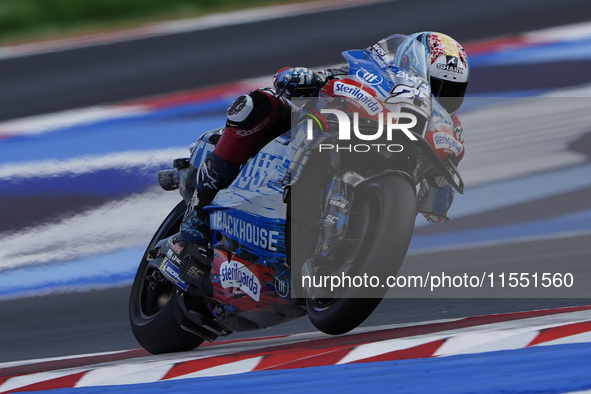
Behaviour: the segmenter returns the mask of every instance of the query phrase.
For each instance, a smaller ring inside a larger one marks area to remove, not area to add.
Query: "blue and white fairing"
[[[385,110],[396,112],[400,111],[401,106],[407,106],[427,119],[431,117],[432,109],[432,97],[428,78],[424,46],[412,43],[406,47],[397,47],[398,51],[404,51],[404,54],[398,53],[394,55],[384,52],[381,57],[376,50],[352,50],[341,53],[349,64],[349,72],[346,78],[357,81],[375,92]]]
[[[219,192],[211,204],[205,208],[210,214],[210,223],[211,229],[223,235],[221,242],[232,242],[240,247],[239,252],[244,252],[258,257],[257,262],[266,265],[272,262],[284,262],[286,254],[285,226],[286,222],[286,205],[283,201],[283,181],[290,163],[288,152],[289,137],[283,134],[268,144],[245,164],[232,184]],[[190,161],[197,168],[208,154],[214,150],[214,145],[206,142],[209,138],[206,133],[193,149]]]
[[[395,104],[406,101],[403,99],[408,99],[409,104],[415,105],[419,104],[421,109],[427,114],[430,114],[430,101],[431,93],[429,85],[424,78],[399,67],[393,66],[387,66],[377,55],[366,50],[353,50],[344,52],[343,55],[348,62],[350,66],[348,78],[356,80],[377,92],[377,96],[382,99],[383,104]],[[416,97],[422,101],[413,101]]]
[[[428,122],[426,129],[434,130],[443,125],[453,128],[453,123],[449,115],[433,95],[429,82],[429,57],[425,47],[422,43],[410,37],[399,35],[393,35],[365,50],[356,50],[346,51],[342,53],[349,65],[349,72],[346,78],[355,80],[375,91],[385,109],[394,112],[398,112],[404,107],[411,109],[414,113],[423,116]]]
[[[306,128],[300,127],[280,136],[268,144],[244,165],[234,182],[227,188],[219,192],[211,205],[205,208],[210,212],[210,227],[240,246],[242,251],[259,257],[258,262],[265,265],[270,262],[285,261],[286,253],[286,243],[285,232],[287,207],[283,200],[285,186],[296,180],[298,174],[306,157],[306,147],[310,142],[306,137]],[[377,92],[377,98],[386,109],[396,113],[406,107],[425,117],[429,123],[438,122],[452,124],[448,114],[432,96],[428,80],[427,56],[424,47],[414,40],[404,40],[395,53],[382,56],[371,50],[354,50],[342,52],[349,65],[349,72],[346,78],[355,80]],[[214,148],[207,134],[194,146],[190,161],[196,168]]]

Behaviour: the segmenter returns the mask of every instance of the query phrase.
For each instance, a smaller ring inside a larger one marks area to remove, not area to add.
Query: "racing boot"
[[[189,208],[181,224],[180,233],[181,240],[182,239],[189,242],[197,246],[207,247],[209,241],[210,231],[209,214],[204,209],[206,202],[199,201],[197,205],[191,208]]]
[[[200,166],[197,175],[197,180],[196,191],[190,208],[185,216],[181,225],[181,238],[198,246],[206,247],[209,243],[210,233],[209,215],[204,208],[212,202],[219,190],[223,189],[230,185],[235,178],[239,171],[239,165],[227,161],[212,152],[208,156]]]
[[[195,194],[186,215],[181,224],[179,238],[173,242],[175,251],[179,260],[179,275],[181,279],[193,285],[188,294],[213,296],[213,286],[210,279],[211,265],[211,257],[206,254],[210,240],[210,231],[209,214],[204,208],[212,202],[219,190],[228,186],[238,174],[239,166],[222,159],[214,153],[211,153],[200,166],[197,176],[197,185]]]

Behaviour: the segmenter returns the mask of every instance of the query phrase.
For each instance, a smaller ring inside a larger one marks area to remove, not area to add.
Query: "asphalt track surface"
[[[2,330],[0,362],[27,359],[64,356],[107,351],[134,349],[139,347],[129,328],[127,302],[130,290],[129,286],[104,290],[36,297],[0,302],[0,326]],[[361,327],[377,326],[389,324],[420,322],[442,319],[564,307],[589,304],[590,299],[554,298],[386,298]],[[548,256],[548,248],[559,250],[565,246],[562,240],[536,242],[490,247],[485,250],[477,249],[410,256],[405,261],[405,266],[422,265],[436,265],[440,262],[451,261],[459,265],[474,264],[487,256],[489,263],[498,271],[509,268],[514,260],[522,260],[525,253],[531,261],[541,262],[542,266],[553,268],[557,258],[566,257],[581,267],[587,267],[591,236],[583,236],[573,240],[568,250],[563,250],[561,256]],[[226,339],[239,339],[292,334],[317,331],[305,317],[282,325],[263,330],[232,334]]]
[[[329,18],[324,14],[312,15],[142,40],[0,61],[0,118],[5,119],[198,87],[236,79],[271,73],[285,64],[308,64],[312,66],[337,62],[339,51],[352,47],[361,47],[395,31],[409,32],[427,29],[446,31],[463,42],[587,20],[591,12],[589,1],[448,1],[445,8],[438,1],[406,1],[402,0],[355,9],[337,11]],[[131,333],[127,317],[128,287],[112,289],[0,301],[1,361],[46,357],[135,348],[139,347]],[[540,298],[514,299],[386,299],[364,325],[375,325],[432,320],[436,319],[589,304],[588,299]],[[561,240],[537,241],[450,252],[408,256],[407,263],[424,264],[449,260],[468,264],[482,259],[484,253],[491,265],[508,266],[516,259],[546,260],[552,265],[559,258],[549,256],[548,248],[581,264],[588,263],[590,236],[572,238],[567,248]],[[306,318],[267,330],[233,335],[238,338],[294,333],[314,330]],[[513,85],[528,77],[517,72],[510,81],[505,78],[507,74],[493,68],[483,71]],[[472,76],[476,91],[491,89],[491,79]],[[505,218],[511,218],[512,212],[505,212]],[[569,83],[552,81],[561,86]]]
[[[462,42],[507,35],[553,26],[587,21],[591,12],[591,3],[584,0],[492,0],[396,0],[366,6],[245,24],[58,52],[35,55],[0,61],[0,120],[178,91],[273,73],[284,65],[306,65],[312,67],[341,62],[340,51],[355,48],[365,48],[381,38],[394,33],[409,33],[425,30],[444,31]],[[548,73],[542,75],[517,67],[518,78],[506,78],[513,67],[500,69],[484,68],[472,75],[471,93],[497,88],[538,85],[567,82],[579,73]],[[589,69],[589,61],[575,66],[582,71]]]

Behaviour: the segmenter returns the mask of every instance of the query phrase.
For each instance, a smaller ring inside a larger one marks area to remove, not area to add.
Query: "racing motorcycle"
[[[390,52],[381,54],[371,50],[355,50],[342,53],[349,65],[348,75],[332,83],[325,117],[310,118],[323,113],[303,104],[291,130],[268,143],[249,160],[229,187],[220,191],[206,210],[210,216],[211,238],[208,248],[200,248],[198,258],[211,265],[210,279],[213,285],[213,294],[198,293],[184,278],[186,266],[173,257],[174,240],[195,191],[197,169],[221,137],[223,128],[204,133],[190,149],[190,157],[174,160],[174,170],[159,172],[160,185],[166,190],[178,189],[183,198],[165,219],[154,235],[142,259],[133,283],[129,303],[129,314],[133,333],[142,347],[154,354],[191,350],[201,344],[232,333],[269,327],[307,315],[316,328],[328,334],[342,334],[358,326],[370,315],[387,292],[387,287],[377,286],[370,289],[351,286],[329,291],[308,280],[315,275],[321,278],[326,274],[383,276],[396,274],[404,259],[412,236],[416,214],[424,211],[426,190],[431,187],[463,193],[463,182],[451,158],[441,160],[432,139],[434,132],[449,135],[454,123],[430,90],[424,48],[414,42],[406,45],[402,38],[392,38],[381,46]],[[377,109],[405,115],[413,121],[407,128],[407,133],[390,133],[382,145],[361,132],[379,127],[374,115]],[[341,126],[328,116],[350,104],[367,116],[356,120],[354,138],[344,141]]]

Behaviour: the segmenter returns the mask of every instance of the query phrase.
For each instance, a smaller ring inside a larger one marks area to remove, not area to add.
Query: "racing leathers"
[[[200,166],[197,176],[197,188],[193,202],[181,226],[181,237],[190,242],[203,246],[208,243],[209,227],[208,215],[203,208],[212,202],[218,191],[230,185],[237,175],[241,166],[263,146],[278,136],[289,130],[291,122],[291,110],[289,98],[317,95],[318,90],[327,80],[347,73],[346,69],[331,69],[315,72],[305,68],[284,67],[277,72],[272,80],[275,90],[267,89],[258,89],[248,94],[239,97],[228,107],[226,124],[223,133],[214,150]]]
[[[199,246],[206,246],[209,241],[209,214],[203,209],[211,203],[219,191],[229,186],[237,176],[242,165],[268,142],[289,130],[291,121],[290,97],[316,96],[321,87],[333,80],[342,78],[348,74],[348,66],[313,73],[307,68],[282,68],[274,77],[274,89],[259,89],[235,99],[228,109],[224,131],[213,152],[211,152],[198,169],[196,190],[181,227],[180,236],[183,241]],[[453,190],[446,183],[439,185],[436,179],[422,182],[419,192],[418,210],[425,215],[426,219],[433,222],[447,220],[446,215],[453,199]],[[461,124],[456,114],[451,114],[455,130],[436,130],[428,131],[425,137],[443,161],[452,156],[457,165],[464,153]],[[210,283],[204,284],[202,277],[209,277],[209,268],[189,257],[190,263],[199,268],[193,272],[201,272],[201,277],[193,278],[182,277],[190,282],[207,287],[206,295],[211,293]],[[442,137],[445,133],[447,145],[443,146],[438,142]]]
[[[181,237],[190,242],[203,246],[208,243],[209,227],[208,215],[203,208],[212,202],[218,191],[229,186],[238,174],[241,165],[245,163],[251,156],[266,144],[289,129],[291,120],[290,115],[290,107],[286,98],[276,96],[272,90],[266,89],[257,89],[249,94],[238,97],[231,105],[227,111],[227,119],[224,131],[214,150],[199,167],[197,175],[197,187],[192,204],[181,226]]]

